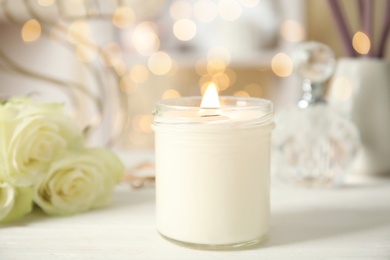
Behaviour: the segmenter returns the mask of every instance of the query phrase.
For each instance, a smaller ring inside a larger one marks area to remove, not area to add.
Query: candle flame
[[[218,91],[216,86],[214,83],[210,83],[205,92],[203,96],[202,101],[200,107],[203,108],[220,108],[220,104],[219,100]]]

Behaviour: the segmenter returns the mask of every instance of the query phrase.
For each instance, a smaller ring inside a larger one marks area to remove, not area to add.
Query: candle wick
[[[221,115],[215,114],[211,115],[203,115],[200,117],[212,117],[219,116]]]
[[[200,112],[199,110],[200,116],[201,117],[209,117],[220,116],[220,113],[219,108],[201,108]]]

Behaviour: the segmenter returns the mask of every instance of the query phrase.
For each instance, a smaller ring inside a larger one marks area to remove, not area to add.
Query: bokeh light
[[[196,67],[197,73],[202,76],[199,80],[199,84],[201,93],[204,94],[205,90],[209,84],[214,83],[218,86],[218,91],[224,91],[235,83],[236,79],[236,74],[231,68],[227,68],[227,64],[223,60],[219,59],[209,59],[208,61],[202,60],[198,60]],[[203,67],[206,66],[206,69]]]
[[[170,56],[166,53],[161,51],[157,52],[150,56],[148,60],[148,66],[151,72],[157,75],[163,75],[167,74],[170,70],[172,66],[172,60]]]
[[[130,76],[133,81],[137,83],[141,83],[146,81],[148,79],[149,75],[149,71],[145,66],[141,65],[134,65],[130,70]]]
[[[138,122],[139,126],[139,130],[140,128],[141,132],[150,133],[152,132],[151,125],[152,124],[154,119],[152,115],[150,114],[140,115]]]
[[[137,132],[147,133],[151,133],[152,132],[151,125],[152,124],[154,119],[152,115],[150,114],[140,114],[135,116],[134,116],[132,120],[132,128]]]
[[[271,64],[272,71],[278,76],[281,77],[288,77],[286,76],[292,75],[291,74],[293,70],[293,64],[291,59],[287,54],[283,53],[277,53],[273,58]]]
[[[189,1],[181,0],[177,0],[172,3],[170,7],[170,14],[173,20],[188,19],[192,17],[192,14],[193,10],[192,5]]]
[[[39,22],[37,20],[33,19],[28,21],[23,25],[21,33],[21,36],[24,42],[32,42],[37,40],[41,35],[41,26]]]
[[[139,24],[138,24],[134,32],[132,37],[132,41],[137,52],[142,55],[147,56],[148,56],[155,52],[159,50],[160,44],[160,42],[156,32],[155,26],[153,23],[149,22],[143,22]]]
[[[118,7],[115,11],[112,17],[112,22],[116,27],[121,28],[126,28],[132,25],[135,21],[135,15],[134,11],[130,7],[124,6],[120,7]]]
[[[261,86],[255,83],[251,83],[247,85],[246,85],[244,89],[250,96],[255,97],[262,97],[263,95],[263,90]]]
[[[212,78],[212,82],[215,82],[218,87],[220,91],[223,91],[227,89],[230,85],[230,80],[227,74],[226,74],[222,72],[215,74]]]
[[[285,20],[281,23],[280,30],[281,35],[286,41],[293,42],[299,42],[304,40],[305,38],[305,30],[303,26],[300,22],[293,20]]]
[[[196,25],[192,20],[186,19],[181,19],[177,21],[176,21],[173,26],[173,32],[176,38],[182,41],[188,41],[194,38],[196,34],[197,29]]]
[[[194,11],[194,16],[200,21],[206,23],[212,22],[217,16],[218,14],[218,9],[216,3],[210,0],[199,0],[194,4],[193,13]]]
[[[224,72],[226,68],[227,64],[223,60],[219,59],[210,59],[207,63],[207,72],[211,74],[222,72]]]
[[[364,33],[360,31],[358,31],[353,37],[352,41],[353,47],[359,54],[368,54],[370,50],[371,46],[371,43],[369,37]]]
[[[208,83],[212,82],[213,76],[209,74],[206,74],[204,75],[200,78],[198,82],[199,84],[199,86],[203,86],[205,84],[210,84]]]
[[[250,97],[250,95],[245,91],[239,90],[241,91],[238,91],[233,94],[234,96],[245,97]]]
[[[220,0],[218,4],[218,12],[221,18],[228,21],[233,21],[237,19],[241,16],[242,12],[242,8],[240,4],[235,0]]]
[[[169,89],[165,91],[164,92],[162,96],[162,99],[173,98],[177,98],[181,96],[179,92],[177,90],[173,89]]]

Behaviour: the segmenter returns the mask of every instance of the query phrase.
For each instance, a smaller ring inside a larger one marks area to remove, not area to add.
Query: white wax
[[[199,132],[199,128],[191,129],[191,125],[179,131],[172,125],[164,125],[155,130],[156,162],[156,205],[157,227],[160,233],[172,239],[190,243],[210,245],[221,245],[241,243],[263,238],[267,234],[269,218],[269,179],[270,145],[270,128],[263,126],[240,128],[223,128],[223,121],[220,128],[205,129]]]

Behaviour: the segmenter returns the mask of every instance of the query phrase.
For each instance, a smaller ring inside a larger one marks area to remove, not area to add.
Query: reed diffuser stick
[[[358,0],[358,5],[359,17],[360,27],[363,28],[364,28],[364,21],[363,23],[364,17],[364,1],[366,0]]]
[[[383,58],[385,54],[386,49],[385,51],[387,41],[389,36],[390,28],[390,0],[387,0],[387,1],[385,9],[385,13],[383,26],[380,37],[379,43],[378,52],[376,56],[379,58]]]
[[[348,30],[347,25],[343,17],[343,15],[341,9],[337,0],[328,0],[329,5],[334,18],[337,26],[338,31],[340,35],[344,49],[347,55],[351,57],[355,57],[356,53],[353,48],[352,45],[351,37]]]
[[[371,47],[368,54],[370,56],[372,56],[374,52],[373,52],[372,48],[373,44],[372,23],[373,19],[372,15],[373,13],[373,9],[372,0],[363,0],[362,2],[362,6],[360,7],[364,8],[361,10],[362,16],[362,29],[363,31],[367,36],[370,40],[371,44]]]

